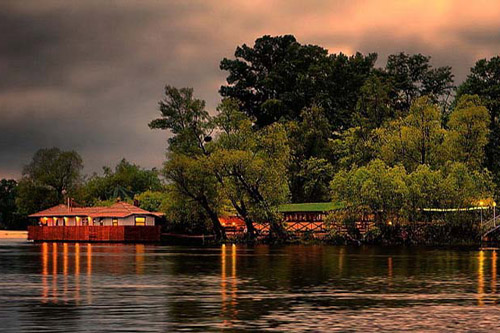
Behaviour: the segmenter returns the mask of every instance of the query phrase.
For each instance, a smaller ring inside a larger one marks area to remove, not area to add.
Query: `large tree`
[[[49,149],[40,149],[35,153],[31,162],[23,168],[23,176],[19,183],[18,196],[16,201],[21,212],[29,214],[49,207],[64,202],[65,197],[69,197],[74,196],[82,181],[81,172],[83,168],[83,163],[79,154],[74,151],[62,151],[56,147]]]
[[[206,146],[207,142],[211,141],[211,135],[213,131],[213,123],[210,116],[206,110],[204,101],[194,98],[192,88],[183,88],[179,89],[166,85],[165,90],[165,97],[160,103],[160,109],[161,117],[150,122],[150,128],[168,130],[173,134],[169,139],[169,151],[164,169],[164,174],[167,180],[172,182],[176,189],[177,193],[182,195],[187,200],[193,201],[203,208],[212,223],[212,228],[217,239],[225,239],[225,234],[218,218],[220,207],[218,192],[218,184],[214,176],[208,168],[207,163],[209,153]]]
[[[257,126],[265,126],[279,120],[293,120],[300,119],[301,110],[314,104],[323,108],[333,128],[341,128],[349,126],[359,90],[370,73],[376,59],[376,53],[365,56],[359,53],[349,57],[342,54],[328,54],[327,50],[319,46],[301,44],[291,35],[271,37],[267,35],[257,39],[252,47],[245,44],[236,48],[235,59],[224,58],[221,62],[220,68],[229,72],[226,85],[221,87],[220,92],[223,97],[237,98],[242,104],[242,110],[255,118]]]

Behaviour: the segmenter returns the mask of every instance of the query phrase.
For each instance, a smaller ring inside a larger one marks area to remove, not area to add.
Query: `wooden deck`
[[[136,243],[159,242],[161,234],[160,226],[28,226],[28,240],[39,241],[74,242],[125,242]]]

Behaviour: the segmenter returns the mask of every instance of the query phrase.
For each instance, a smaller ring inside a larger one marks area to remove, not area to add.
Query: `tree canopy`
[[[20,211],[26,214],[29,214],[64,202],[65,197],[69,197],[74,196],[82,182],[81,172],[83,168],[83,163],[79,154],[74,151],[62,151],[57,148],[51,148],[49,149],[40,149],[34,155],[31,162],[24,167],[23,172],[23,176],[19,183],[17,198],[17,203]]]

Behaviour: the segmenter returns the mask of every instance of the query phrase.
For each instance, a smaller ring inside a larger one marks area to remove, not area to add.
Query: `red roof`
[[[69,207],[63,204],[58,205],[42,211],[29,215],[29,217],[48,217],[71,216],[88,216],[93,218],[104,217],[108,217],[123,218],[132,215],[151,215],[159,217],[164,215],[162,213],[154,212],[150,212],[133,205],[123,202],[118,202],[108,207]]]

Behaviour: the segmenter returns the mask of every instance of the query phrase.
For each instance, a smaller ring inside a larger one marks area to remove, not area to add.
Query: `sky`
[[[421,53],[431,56],[433,66],[451,65],[458,85],[464,79],[476,60],[500,55],[500,0],[307,0],[198,1],[180,0],[95,1],[91,0],[1,0],[0,9],[0,178],[19,178],[23,167],[39,148],[59,147],[64,150],[75,150],[82,156],[85,166],[84,173],[100,172],[102,166],[113,166],[123,158],[147,168],[160,167],[165,159],[168,132],[148,129],[147,122],[159,116],[158,106],[165,84],[194,88],[196,96],[207,101],[207,110],[213,112],[220,99],[218,91],[227,75],[218,68],[223,57],[232,57],[237,46],[245,43],[252,46],[256,38],[266,35],[294,34],[300,43],[321,45],[333,53],[378,52],[380,66],[384,65],[387,55],[400,52]]]

